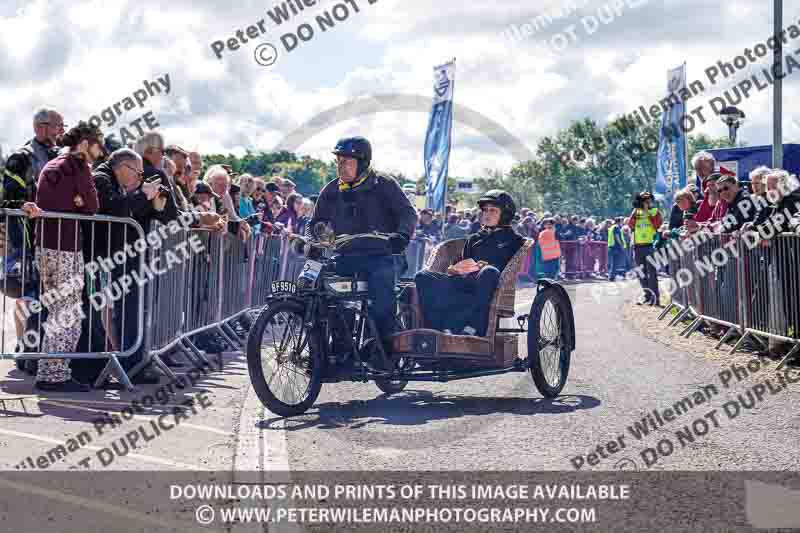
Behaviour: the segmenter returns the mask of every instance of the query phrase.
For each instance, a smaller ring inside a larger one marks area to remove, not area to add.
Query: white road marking
[[[211,427],[181,422],[178,427],[185,427],[217,434],[228,437],[232,436],[233,432],[226,431]],[[72,405],[52,400],[40,400],[40,402],[56,405],[62,407],[103,414],[107,412],[101,410],[84,407],[77,405]],[[133,418],[146,421],[152,420],[154,416],[162,414],[160,413],[153,413],[153,416],[143,415],[133,415]],[[188,409],[188,406],[174,406],[184,409]]]
[[[192,470],[202,470],[196,466],[151,456],[134,453],[129,453],[125,456],[147,462],[173,467],[177,469]],[[16,437],[29,439],[56,445],[64,445],[65,441],[22,432],[4,429],[0,429],[0,434]],[[100,451],[102,448],[90,445],[85,445],[80,448],[94,451]]]
[[[92,400],[84,399],[76,400],[64,398],[59,398],[56,400],[42,400],[37,397],[33,397],[39,401],[51,403],[55,401],[63,403],[85,404],[112,405],[118,405],[122,407],[131,406],[131,401],[123,400]],[[172,404],[168,403],[162,404],[158,403],[158,407],[173,407],[186,408],[186,405],[178,404]]]
[[[253,482],[253,473],[258,471],[262,482],[291,484],[291,478],[288,457],[288,446],[284,418],[278,421],[279,428],[264,429],[258,425],[265,419],[266,410],[253,390],[252,385],[248,384],[240,418],[233,473],[234,482]],[[291,523],[269,524],[268,528],[270,532],[283,533],[298,533],[304,530],[297,524]],[[231,531],[262,530],[255,524],[237,524]],[[275,515],[277,507],[289,503],[270,500],[267,504]]]

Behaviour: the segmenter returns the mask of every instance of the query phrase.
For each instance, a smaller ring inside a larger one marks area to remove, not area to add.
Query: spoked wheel
[[[285,301],[271,305],[260,314],[248,337],[247,350],[248,368],[251,382],[261,402],[273,413],[286,417],[301,414],[312,406],[319,394],[322,382],[322,364],[318,350],[313,350],[315,331],[304,324],[304,308],[300,303]]]
[[[569,341],[571,330],[574,326],[570,309],[571,303],[558,287],[551,286],[539,291],[532,305],[528,327],[528,353],[531,374],[537,388],[542,395],[549,398],[557,396],[563,388],[566,382],[570,364],[571,352]]]

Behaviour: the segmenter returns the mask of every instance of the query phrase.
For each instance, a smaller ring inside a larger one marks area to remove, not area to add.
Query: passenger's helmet
[[[478,199],[478,206],[482,208],[486,204],[492,204],[501,209],[502,212],[500,221],[500,225],[509,225],[511,222],[516,212],[516,206],[511,195],[502,190],[496,189],[487,192]]]
[[[370,165],[372,156],[372,150],[370,142],[366,139],[362,137],[349,137],[340,139],[337,143],[332,153],[338,155],[354,158],[358,160],[358,166],[357,175],[361,175]]]

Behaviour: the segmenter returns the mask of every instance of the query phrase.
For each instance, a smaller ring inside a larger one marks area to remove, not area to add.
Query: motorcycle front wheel
[[[323,367],[318,350],[313,350],[315,330],[304,322],[304,308],[302,304],[292,301],[282,301],[271,305],[260,314],[248,337],[247,348],[248,371],[252,385],[262,403],[272,412],[280,416],[288,417],[302,414],[314,404],[321,390]]]

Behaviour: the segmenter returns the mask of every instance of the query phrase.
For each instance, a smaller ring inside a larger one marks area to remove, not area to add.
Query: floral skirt
[[[48,317],[43,326],[45,336],[42,345],[42,353],[68,353],[76,350],[81,335],[81,301],[84,282],[83,277],[84,263],[82,251],[62,251],[45,248],[38,248],[36,256],[42,285],[41,302],[48,311]],[[71,372],[68,359],[39,359],[36,380],[42,382],[57,383],[71,380]]]

